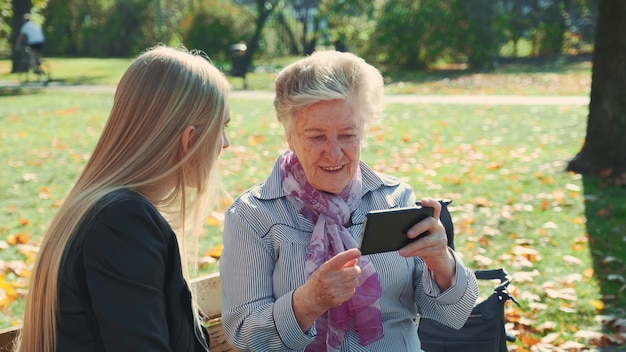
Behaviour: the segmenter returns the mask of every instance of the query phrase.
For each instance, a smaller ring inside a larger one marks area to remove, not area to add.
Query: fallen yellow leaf
[[[211,248],[208,253],[209,256],[214,258],[219,259],[221,256],[223,249],[223,244],[221,244]]]
[[[590,303],[597,311],[603,310],[605,307],[604,302],[597,300],[592,299],[591,298]]]

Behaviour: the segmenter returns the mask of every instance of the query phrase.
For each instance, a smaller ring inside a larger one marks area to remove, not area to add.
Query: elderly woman
[[[439,220],[442,209],[440,203],[432,199],[422,199],[422,204],[435,208],[434,216],[415,224],[407,234],[412,238],[428,230],[429,235],[396,251],[363,256],[357,249],[366,214],[372,210],[397,208],[415,205],[416,197],[411,187],[390,176],[375,172],[359,158],[367,122],[382,113],[383,79],[378,70],[352,54],[337,52],[317,52],[286,67],[277,77],[275,104],[278,118],[284,127],[289,149],[279,157],[269,178],[242,194],[226,212],[221,273],[223,289],[222,318],[228,340],[240,350],[258,351],[421,351],[416,325],[421,315],[455,328],[463,326],[475,303],[478,292],[474,276],[448,246],[444,227]]]

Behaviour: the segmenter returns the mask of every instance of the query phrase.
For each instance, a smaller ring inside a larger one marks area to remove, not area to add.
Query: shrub
[[[222,61],[229,59],[229,46],[236,43],[243,42],[250,37],[254,25],[249,15],[239,7],[232,5],[230,1],[218,0],[205,0],[199,10],[187,17],[182,23],[183,40],[186,47],[190,48],[204,50],[213,60]]]

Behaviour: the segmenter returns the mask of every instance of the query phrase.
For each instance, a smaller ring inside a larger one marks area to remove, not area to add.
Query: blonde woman
[[[215,188],[209,180],[220,151],[230,145],[224,130],[229,121],[227,98],[230,87],[222,73],[200,54],[181,49],[158,46],[143,53],[131,64],[118,85],[111,113],[89,162],[54,219],[43,240],[30,285],[23,327],[16,343],[16,351],[208,351],[208,338],[198,323],[184,272],[174,227],[180,235],[201,226],[202,218]]]

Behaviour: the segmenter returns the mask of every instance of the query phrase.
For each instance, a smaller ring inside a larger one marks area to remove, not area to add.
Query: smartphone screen
[[[367,214],[361,235],[360,250],[363,255],[393,251],[398,250],[408,244],[428,234],[428,232],[423,233],[413,239],[407,238],[407,231],[415,224],[425,219],[434,215],[434,208],[421,206],[422,207],[409,207],[372,211]]]

